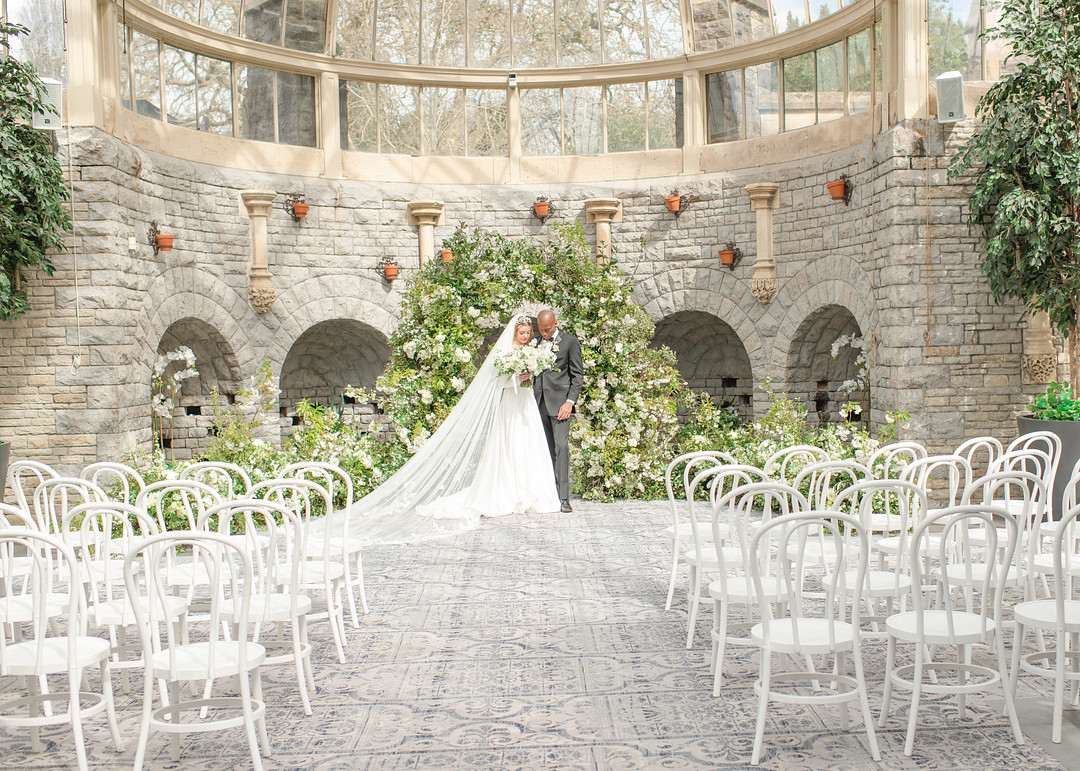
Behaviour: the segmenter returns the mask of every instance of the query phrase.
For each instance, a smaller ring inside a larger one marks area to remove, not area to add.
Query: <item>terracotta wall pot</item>
[[[734,264],[735,254],[734,250],[727,250],[725,249],[718,252],[722,266],[731,266]]]
[[[537,217],[543,218],[548,216],[549,208],[549,202],[545,201],[538,201],[533,204],[534,211]]]
[[[396,279],[398,275],[399,270],[399,266],[395,265],[388,265],[383,267],[383,272],[384,276],[387,281],[392,281]]]
[[[309,210],[309,203],[295,203],[293,206],[293,216],[297,218],[305,218]]]
[[[444,263],[448,263],[452,261],[454,257],[450,249],[441,249],[441,256]]]
[[[160,251],[167,251],[172,250],[175,236],[170,234],[158,234],[156,237],[157,246]]]
[[[833,200],[840,200],[844,199],[846,182],[845,180],[836,180],[826,184],[826,186]]]
[[[673,212],[678,211],[680,207],[681,197],[673,195],[665,197],[665,203],[669,211]]]
[[[1061,456],[1059,460],[1051,501],[1054,519],[1060,519],[1063,499],[1073,467],[1080,458],[1080,421],[1039,420],[1031,417],[1019,416],[1017,422],[1019,435],[1037,431],[1048,431],[1058,436],[1062,444]],[[1034,474],[1036,469],[1030,469]]]

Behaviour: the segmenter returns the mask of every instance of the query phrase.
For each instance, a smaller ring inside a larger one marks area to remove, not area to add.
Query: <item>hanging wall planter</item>
[[[839,179],[829,182],[826,186],[833,200],[843,200],[846,204],[850,204],[850,197],[854,184],[846,175],[842,175]]]
[[[724,247],[717,252],[722,266],[734,270],[735,266],[741,261],[742,255],[741,249],[733,242],[727,242]]]
[[[549,201],[545,200],[538,200],[533,205],[534,213],[539,219],[544,219],[548,216],[549,208]]]
[[[675,191],[664,199],[667,209],[671,212],[679,212],[681,204],[681,196]]]
[[[171,234],[158,234],[156,237],[157,248],[161,251],[168,251],[172,250],[175,236]]]
[[[295,221],[299,222],[307,216],[309,209],[309,205],[305,200],[303,195],[297,194],[293,194],[286,197],[283,203],[283,208]]]

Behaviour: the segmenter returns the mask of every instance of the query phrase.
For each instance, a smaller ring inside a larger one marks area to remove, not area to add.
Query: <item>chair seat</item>
[[[925,610],[924,615],[924,634],[923,641],[928,644],[968,644],[982,641],[993,632],[995,625],[992,618],[982,618],[979,614],[956,611],[952,613],[954,633],[950,638],[947,612],[943,610]],[[916,630],[916,615],[914,611],[907,611],[892,615],[886,621],[886,629],[889,634],[901,640],[916,641],[918,637]]]
[[[40,641],[29,640],[7,645],[4,650],[4,659],[0,668],[6,675],[26,675],[63,673],[69,671],[68,653],[69,637],[50,637]],[[110,656],[110,644],[108,640],[94,637],[77,637],[75,647],[75,667],[82,668],[97,664]],[[37,660],[39,643],[42,643],[40,665]]]
[[[89,609],[89,623],[93,626],[128,626],[136,623],[134,610],[130,601],[126,597],[92,605]],[[165,597],[163,601],[165,614],[170,618],[176,618],[188,611],[188,602],[183,597]],[[145,597],[139,597],[141,606],[145,611],[148,605]]]
[[[864,594],[870,598],[889,597],[910,592],[912,584],[910,575],[890,571],[868,570],[865,575],[864,582]],[[851,570],[841,575],[838,580],[838,588],[848,590],[853,588],[857,578],[857,571]],[[826,573],[822,579],[823,585],[828,586],[831,581],[831,575]]]
[[[744,604],[750,604],[758,601],[758,596],[752,580],[749,576],[728,576],[726,580],[726,592],[724,583],[719,580],[711,582],[708,588],[710,596],[716,600],[727,601]],[[783,583],[778,577],[763,577],[762,582],[766,600],[775,600],[783,591]]]
[[[294,617],[290,605],[290,595],[281,593],[273,593],[268,595],[264,594],[251,597],[249,607],[249,619],[251,623],[281,621],[289,620]],[[224,616],[230,619],[235,623],[239,621],[240,613],[239,603],[231,598],[226,598],[221,605],[221,611]],[[298,594],[296,604],[296,616],[303,615],[310,613],[313,604],[311,598],[303,594]]]
[[[770,636],[770,649],[774,652],[796,652],[795,635],[797,630],[799,643],[798,652],[805,654],[810,653],[818,653],[853,648],[855,635],[852,625],[845,622],[815,618],[784,618],[756,624],[750,631],[751,640],[764,648],[764,628],[767,623]],[[830,626],[834,637],[830,641]]]
[[[321,584],[328,580],[333,581],[341,579],[345,574],[345,567],[343,563],[334,561],[324,561],[320,559],[309,559],[301,562],[299,581],[303,585]],[[286,585],[293,569],[291,565],[287,563],[276,565],[276,575],[279,576],[280,585]]]
[[[6,597],[0,597],[0,623],[25,623],[33,620],[36,612],[34,598],[30,595],[17,595]],[[50,593],[45,598],[45,611],[49,619],[64,614],[70,604],[70,598],[63,594]]]
[[[684,553],[684,559],[688,564],[696,566],[706,570],[720,570],[720,564],[716,556],[715,548],[705,549],[700,561],[698,560],[695,550],[689,550]],[[741,567],[743,563],[743,554],[742,549],[736,546],[726,546],[721,548],[725,568]]]
[[[1030,570],[1037,573],[1053,574],[1054,570],[1054,555],[1042,553],[1035,555],[1030,566]],[[1070,567],[1064,571],[1069,575],[1076,576],[1080,576],[1080,554],[1072,558]]]
[[[1026,626],[1052,630],[1058,627],[1057,610],[1057,602],[1053,599],[1045,599],[1018,603],[1014,608],[1014,617],[1016,621]],[[1065,631],[1072,633],[1080,632],[1080,600],[1064,600],[1064,623]]]
[[[961,564],[954,563],[946,566],[946,574],[952,587],[966,586],[973,582],[979,584],[984,580],[987,568],[986,562],[973,562]],[[1010,564],[1007,571],[1005,581],[1006,585],[1016,585],[1020,577],[1020,573],[1015,565]],[[971,578],[967,578],[969,565]]]
[[[211,647],[209,643],[203,642],[176,646],[169,650],[160,651],[152,655],[150,662],[156,678],[183,680],[215,679],[239,673],[240,644],[246,645],[247,661],[247,669],[251,670],[262,665],[266,655],[265,649],[261,644],[250,642],[242,643],[235,641],[217,641],[213,648],[213,657],[211,661]],[[175,661],[175,668],[170,668],[170,655]]]

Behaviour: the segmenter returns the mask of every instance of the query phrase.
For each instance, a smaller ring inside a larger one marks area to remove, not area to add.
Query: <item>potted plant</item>
[[[13,320],[30,309],[22,268],[37,267],[48,276],[54,272],[49,253],[65,249],[64,233],[72,227],[66,204],[67,187],[62,169],[53,154],[51,139],[46,132],[32,128],[33,113],[56,113],[45,102],[47,92],[33,65],[13,56],[2,56],[0,60],[0,90],[5,96],[0,102],[0,145],[4,161],[0,166],[0,321]],[[21,25],[0,23],[0,43],[5,51],[17,45],[12,38],[30,33]]]
[[[548,216],[549,212],[549,199],[545,196],[539,196],[533,204],[534,214],[542,220]]]
[[[168,251],[172,250],[175,236],[172,234],[157,233],[155,237],[158,250],[163,251]]]
[[[725,244],[723,248],[718,251],[719,258],[722,266],[727,267],[733,270],[742,257],[742,252],[735,242],[730,241]]]
[[[1062,446],[1052,497],[1055,519],[1061,516],[1060,508],[1072,469],[1080,457],[1080,399],[1075,398],[1073,390],[1068,383],[1051,383],[1046,392],[1035,398],[1029,406],[1029,413],[1017,417],[1018,431],[1020,435],[1037,431],[1050,431],[1060,438]]]
[[[677,212],[680,210],[681,200],[681,196],[678,190],[675,189],[664,199],[667,209],[672,212]]]
[[[388,257],[383,257],[376,266],[376,270],[381,274],[386,281],[392,282],[398,277],[399,271],[399,265],[392,259]]]
[[[306,218],[309,208],[309,204],[301,201],[294,204],[293,207],[293,216],[298,219]]]

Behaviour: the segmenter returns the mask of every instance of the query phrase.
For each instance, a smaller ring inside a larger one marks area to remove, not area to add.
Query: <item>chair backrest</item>
[[[981,436],[966,440],[956,447],[952,454],[964,457],[972,468],[973,476],[981,476],[990,473],[992,464],[1003,454],[1004,450],[1002,443],[993,436]]]
[[[810,505],[804,495],[793,486],[771,480],[764,482],[752,482],[732,487],[723,495],[717,498],[713,508],[714,545],[717,560],[721,568],[721,581],[724,586],[732,569],[745,576],[752,556],[751,543],[755,529],[772,520],[792,513],[810,510]],[[739,548],[738,557],[734,564],[729,564],[725,556],[725,547],[729,550],[733,547]],[[728,534],[721,545],[719,538],[720,525],[726,522],[728,526]]]
[[[8,601],[19,598],[31,603],[31,622],[21,624],[21,643],[33,643],[24,647],[35,651],[32,670],[45,674],[43,666],[49,647],[46,641],[64,634],[68,661],[75,662],[78,637],[87,635],[86,602],[79,583],[70,581],[63,587],[57,585],[56,576],[77,576],[79,565],[72,548],[58,536],[34,530],[7,528],[0,530],[0,581],[6,588]],[[10,658],[5,649],[11,642],[6,631],[0,633],[0,675],[9,675]],[[60,598],[64,599],[65,624],[61,626],[49,623],[55,614],[50,612],[49,603],[54,605]]]
[[[37,522],[29,512],[19,507],[10,504],[0,503],[0,529],[15,528],[20,528],[34,530],[39,530]]]
[[[930,512],[916,527],[912,539],[911,567],[913,587],[925,586],[929,580],[937,582],[944,602],[930,609],[921,591],[912,592],[917,634],[921,637],[925,631],[925,615],[932,610],[945,618],[949,644],[956,644],[956,632],[961,613],[978,615],[983,624],[1000,625],[1003,592],[1018,541],[1018,524],[1015,517],[1004,507],[984,504],[966,504],[947,507]],[[954,591],[964,589],[959,595],[966,604],[963,612],[954,606]],[[977,530],[984,535],[978,542],[970,536]],[[999,536],[998,528],[1005,528],[1004,540]]]
[[[138,470],[121,462],[103,461],[88,465],[82,471],[80,476],[96,484],[107,492],[110,498],[126,504],[133,504],[137,496],[146,486],[145,480]]]
[[[127,553],[135,551],[137,540],[157,533],[157,523],[142,510],[130,504],[109,501],[85,504],[72,509],[67,516],[68,523],[78,522],[80,567],[83,582],[92,607],[123,597],[124,577],[122,559]]]
[[[166,479],[146,486],[136,499],[135,506],[144,510],[157,521],[160,533],[170,530],[196,530],[201,516],[207,509],[222,502],[222,496],[216,489],[204,483],[193,480],[177,479]]]
[[[277,478],[295,477],[300,478],[310,478],[328,489],[335,508],[348,512],[354,501],[354,488],[351,476],[339,465],[323,461],[302,461],[289,464],[278,471]]]
[[[865,464],[871,471],[873,477],[879,479],[899,478],[902,474],[905,467],[915,460],[927,457],[928,453],[922,444],[912,441],[900,441],[881,446],[866,459]]]
[[[18,506],[26,511],[31,513],[33,493],[39,485],[47,479],[54,478],[61,476],[57,471],[47,464],[30,460],[17,460],[10,463],[8,469],[8,483],[12,490]]]
[[[1080,505],[1073,505],[1062,516],[1059,521],[1053,523],[1053,529],[1047,534],[1051,535],[1050,549],[1053,556],[1053,575],[1051,591],[1055,601],[1057,633],[1059,640],[1064,640],[1066,631],[1065,602],[1073,597],[1072,587],[1075,570],[1080,564],[1080,556],[1076,550],[1077,535],[1080,530]]]
[[[198,664],[193,656],[185,656],[179,649],[201,644],[206,670],[200,677],[192,678],[186,673],[183,679],[214,679],[221,674],[213,671],[219,658],[217,651],[224,646],[232,647],[239,660],[239,672],[248,670],[248,645],[233,645],[233,641],[246,642],[250,633],[250,606],[253,575],[251,558],[244,542],[215,532],[174,531],[155,535],[139,542],[137,550],[126,556],[124,563],[125,585],[142,641],[143,659],[148,662],[159,647],[168,653],[169,680],[180,680],[180,666],[189,674]],[[176,596],[193,596],[198,594],[206,599],[206,623],[190,624],[183,630],[177,628],[169,609]],[[165,578],[167,568],[185,560],[195,563],[201,569],[187,571],[193,584],[177,593]],[[235,635],[226,627],[227,622],[237,621]],[[200,576],[209,577],[207,584]]]
[[[926,496],[920,487],[910,482],[896,479],[864,480],[850,487],[837,496],[834,509],[851,515],[857,519],[871,546],[879,539],[890,538],[895,534],[895,558],[890,569],[894,577],[893,586],[894,596],[900,596],[903,577],[909,573],[910,541],[908,534],[912,523],[920,518],[927,508]]]
[[[849,623],[858,636],[866,581],[869,547],[868,534],[855,517],[837,512],[812,510],[793,513],[769,520],[756,531],[750,543],[749,571],[758,598],[764,644],[767,649],[771,642],[771,621],[781,618],[801,619],[818,618],[830,622]],[[814,565],[826,562],[821,582],[827,600],[821,602],[819,590],[808,590],[803,559],[807,543],[825,537],[832,547],[813,557]],[[790,625],[794,652],[799,655],[805,642],[798,623]],[[779,590],[771,600],[766,590],[765,580],[778,578]],[[833,648],[836,644],[837,623],[827,623],[828,641]]]
[[[1044,470],[1044,476],[1049,494],[1047,505],[1052,519],[1062,502],[1054,500],[1055,481],[1062,452],[1061,439],[1054,433],[1047,431],[1033,431],[1019,436],[1006,447],[1006,454],[1015,450],[1042,450],[1049,458],[1049,467]]]
[[[299,523],[302,533],[295,537],[300,541],[301,554],[309,554],[308,547],[318,548],[323,557],[328,559],[331,555],[332,536],[339,530],[337,521],[341,511],[333,509],[331,495],[328,489],[312,479],[292,477],[267,480],[254,486],[251,492],[252,498],[272,502],[275,506],[289,511],[291,516]],[[311,517],[324,509],[327,525],[320,531],[324,534],[321,543],[304,544],[301,539],[311,532],[309,525]]]
[[[783,483],[790,484],[801,469],[806,465],[829,460],[829,455],[824,449],[810,445],[792,445],[779,450],[769,457],[763,466],[763,470],[772,478]]]
[[[71,509],[82,504],[108,501],[108,495],[102,488],[90,481],[77,477],[55,477],[44,480],[35,490],[33,497],[33,513],[42,531],[58,534],[68,542],[77,543],[77,535],[72,535],[64,526],[66,513]]]
[[[229,462],[215,461],[200,461],[185,467],[180,473],[180,479],[198,481],[209,485],[217,490],[223,499],[248,497],[252,484],[251,479],[247,472],[237,464]]]
[[[791,485],[804,494],[812,509],[823,510],[834,510],[834,500],[839,492],[865,479],[870,479],[870,472],[867,467],[853,460],[830,460],[806,465],[796,476]]]
[[[943,494],[942,507],[959,504],[962,495],[972,480],[971,467],[967,460],[960,456],[948,454],[929,456],[915,460],[908,465],[901,476],[901,480],[912,482],[921,488],[932,505],[939,502],[931,500],[931,493],[936,489]]]

